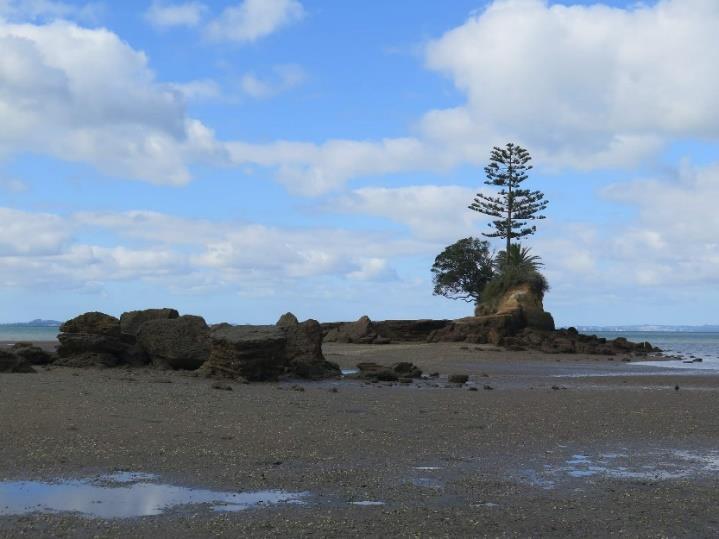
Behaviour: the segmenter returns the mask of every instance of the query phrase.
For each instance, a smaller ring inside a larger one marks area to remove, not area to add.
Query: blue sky
[[[0,120],[0,322],[40,317],[63,319],[87,310],[121,311],[156,306],[173,306],[216,322],[272,322],[287,310],[318,320],[458,317],[471,313],[470,305],[433,296],[429,267],[444,245],[484,230],[484,219],[466,208],[476,190],[483,189],[483,168],[492,145],[514,140],[531,150],[536,168],[528,183],[545,192],[551,203],[537,235],[525,242],[543,257],[552,289],[544,301],[560,324],[715,323],[719,276],[719,219],[713,202],[719,194],[719,79],[713,61],[719,54],[719,5],[713,0],[666,0],[647,3],[521,0],[430,2],[403,0],[388,2],[305,0],[65,2],[30,0],[0,0]]]

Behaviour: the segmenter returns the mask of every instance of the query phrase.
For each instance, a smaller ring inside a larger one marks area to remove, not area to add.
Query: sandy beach
[[[427,373],[440,372],[440,377],[407,385],[344,380],[231,385],[232,391],[212,389],[212,381],[186,373],[150,370],[41,368],[37,374],[0,375],[1,418],[0,475],[1,481],[79,479],[120,471],[155,473],[162,483],[225,491],[281,490],[304,493],[301,504],[285,504],[219,513],[206,506],[178,507],[158,516],[112,519],[45,513],[0,516],[0,536],[90,537],[319,536],[325,537],[372,536],[714,536],[719,530],[717,478],[719,471],[718,376],[639,367],[615,358],[502,351],[458,344],[356,345],[325,344],[325,357],[350,370],[358,361],[412,361]],[[447,384],[447,374],[468,374],[471,380],[461,387]]]

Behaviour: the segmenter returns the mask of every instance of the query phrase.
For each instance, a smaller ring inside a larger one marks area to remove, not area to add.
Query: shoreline
[[[385,364],[409,360],[427,372],[441,372],[437,381],[408,384],[339,380],[244,384],[228,382],[229,392],[213,389],[213,381],[184,372],[126,368],[106,369],[39,368],[37,374],[0,375],[0,396],[10,412],[0,415],[0,428],[13,443],[0,445],[1,480],[47,480],[90,477],[120,470],[159,475],[161,482],[226,491],[282,490],[308,493],[302,504],[257,508],[235,513],[216,513],[205,507],[178,508],[160,516],[112,520],[90,519],[65,513],[0,516],[0,535],[52,536],[59,529],[72,536],[238,536],[296,536],[308,533],[324,536],[408,535],[420,529],[430,535],[594,535],[596,531],[637,536],[713,535],[719,468],[706,463],[717,457],[719,376],[686,374],[593,357],[475,349],[459,343],[389,345],[324,345],[325,357],[346,369],[366,359]],[[469,374],[471,383],[459,386],[446,383],[446,374]],[[353,502],[381,502],[385,505],[358,505]]]

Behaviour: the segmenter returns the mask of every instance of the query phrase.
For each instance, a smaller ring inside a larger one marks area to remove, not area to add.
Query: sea
[[[0,325],[0,342],[6,342],[10,343],[26,341],[55,341],[59,332],[59,327],[51,327],[15,325]]]

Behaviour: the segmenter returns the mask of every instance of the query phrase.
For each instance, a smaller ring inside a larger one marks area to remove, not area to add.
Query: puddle
[[[347,369],[341,369],[341,372],[342,376],[347,376],[357,374],[359,373],[359,369],[353,368],[349,368]]]
[[[422,471],[434,471],[442,469],[440,468],[442,467],[434,466],[418,466],[414,468],[414,469]]]
[[[681,450],[672,450],[630,454],[626,452],[606,452],[593,457],[583,453],[572,454],[559,465],[545,464],[542,470],[524,469],[519,475],[522,481],[544,489],[554,489],[562,480],[582,479],[587,480],[604,479],[659,481],[694,478],[719,474],[719,451],[704,452]]]
[[[151,482],[158,477],[152,474],[128,472],[118,472],[92,479],[66,480],[57,482],[17,481],[0,482],[0,515],[17,515],[38,512],[49,513],[68,512],[79,513],[84,516],[104,519],[127,518],[160,515],[174,508],[190,505],[208,505],[213,511],[232,512],[246,510],[254,507],[281,504],[303,503],[303,499],[309,495],[305,492],[294,493],[277,490],[250,492],[211,491]]]
[[[384,506],[386,502],[378,501],[374,501],[366,500],[365,501],[361,501],[349,502],[353,505],[360,506]]]

